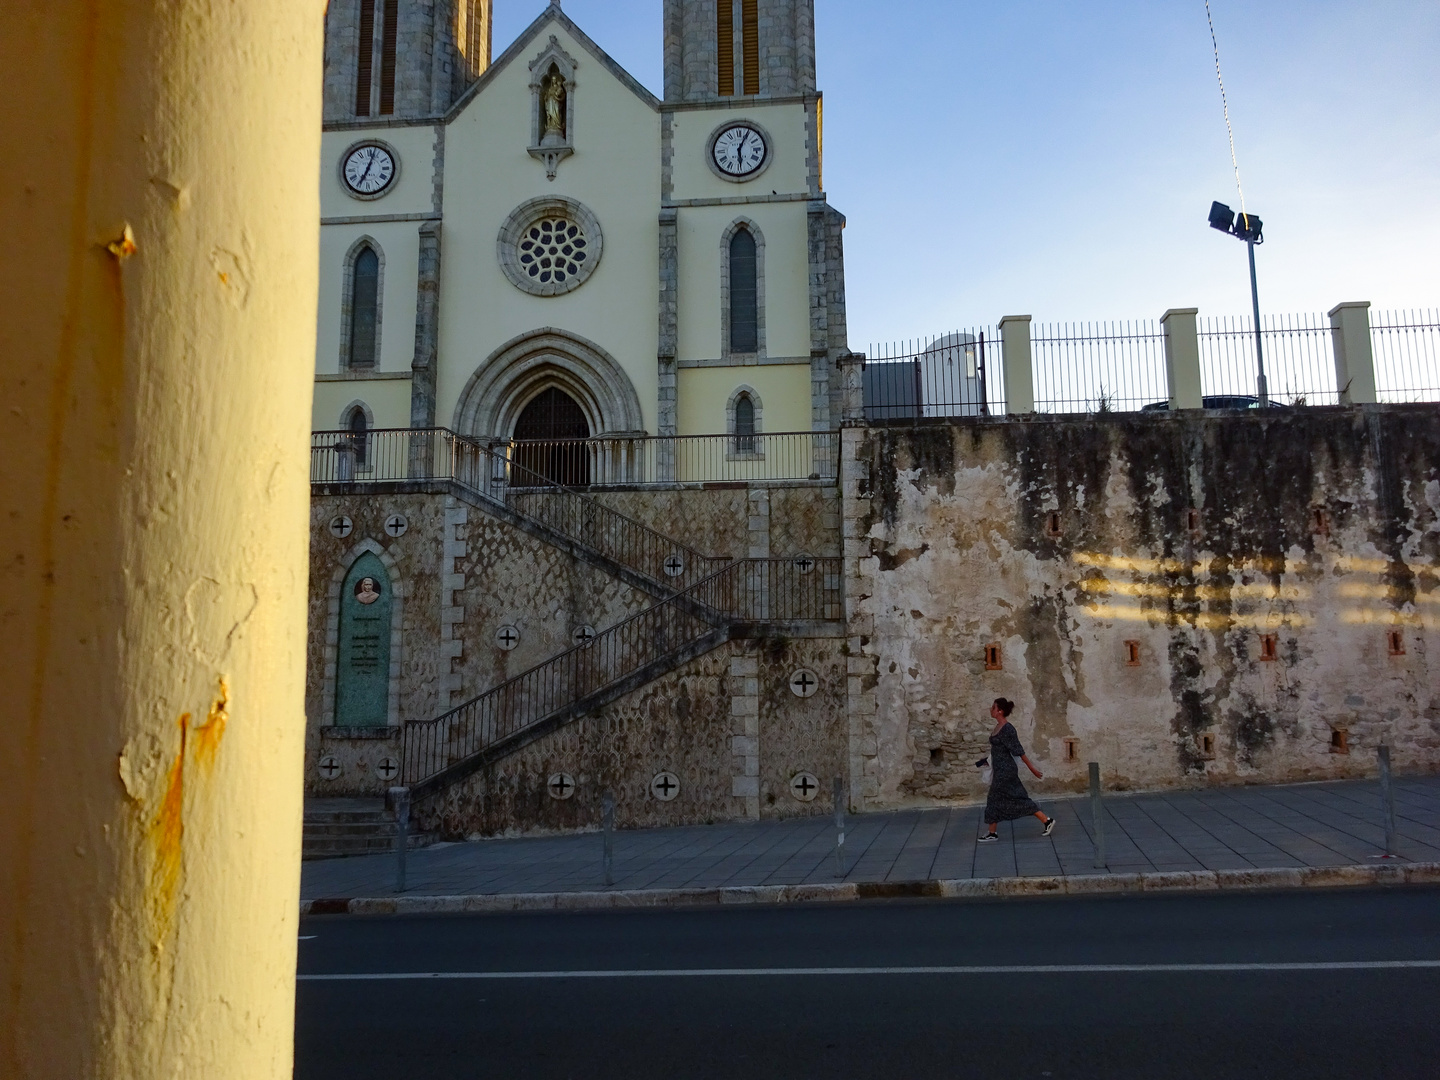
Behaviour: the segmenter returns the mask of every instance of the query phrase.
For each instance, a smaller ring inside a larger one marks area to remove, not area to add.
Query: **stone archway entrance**
[[[515,445],[515,464],[520,468],[565,486],[588,486],[590,482],[589,450],[586,444],[591,432],[584,410],[573,398],[558,387],[551,386],[538,394],[525,405],[516,421],[513,433]]]

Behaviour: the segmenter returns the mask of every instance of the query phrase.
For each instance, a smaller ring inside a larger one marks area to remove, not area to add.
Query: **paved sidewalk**
[[[1000,825],[1000,843],[980,845],[982,806],[850,816],[846,821],[846,876],[836,874],[832,818],[616,832],[614,846],[614,891],[723,888],[851,882],[904,882],[1374,865],[1385,850],[1379,786],[1372,780],[1282,786],[1226,788],[1105,797],[1107,867],[1095,869],[1088,799],[1069,797],[1041,802],[1058,823],[1051,837],[1044,839],[1034,818]],[[406,896],[471,896],[604,891],[601,835],[593,834],[441,844],[409,854]],[[302,903],[323,899],[394,896],[394,854],[306,862],[302,874]],[[1397,779],[1395,786],[1400,855],[1408,862],[1440,863],[1440,777]]]

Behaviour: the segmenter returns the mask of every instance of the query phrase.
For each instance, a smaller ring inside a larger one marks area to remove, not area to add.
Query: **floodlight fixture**
[[[1242,210],[1237,216],[1230,207],[1217,201],[1212,203],[1208,219],[1211,227],[1234,236],[1246,243],[1249,263],[1257,363],[1257,396],[1262,407],[1268,404],[1268,389],[1264,365],[1254,248],[1264,242],[1262,220]]]

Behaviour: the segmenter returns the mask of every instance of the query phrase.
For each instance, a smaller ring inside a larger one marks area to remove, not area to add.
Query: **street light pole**
[[[1258,368],[1257,387],[1257,397],[1261,408],[1268,406],[1268,388],[1263,356],[1263,348],[1255,257],[1255,242],[1253,238],[1247,239],[1254,324],[1254,329]]]

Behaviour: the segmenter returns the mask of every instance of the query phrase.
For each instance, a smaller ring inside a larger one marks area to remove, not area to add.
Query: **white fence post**
[[[1164,335],[1165,355],[1170,409],[1201,409],[1203,405],[1198,344],[1197,308],[1168,309],[1161,318]]]
[[[1370,323],[1368,313],[1370,302],[1346,302],[1338,305],[1328,313],[1332,329],[1337,388],[1341,404],[1375,403],[1377,399]]]
[[[1003,364],[1007,412],[1011,414],[1033,413],[1035,409],[1030,326],[1033,317],[1027,315],[1002,317],[999,324],[1003,348]]]

